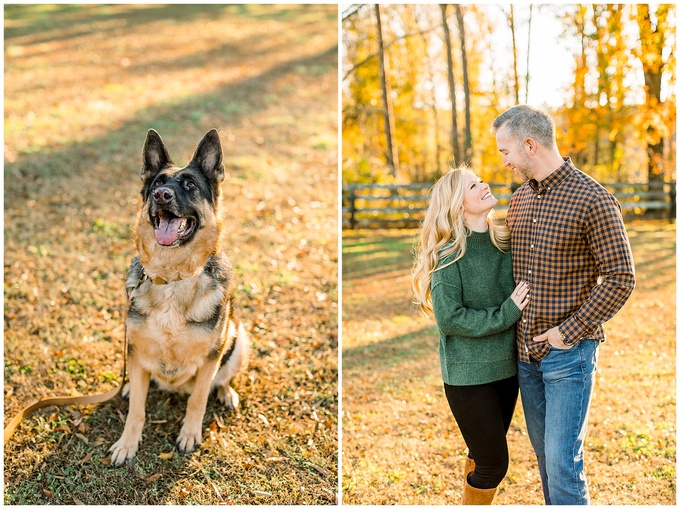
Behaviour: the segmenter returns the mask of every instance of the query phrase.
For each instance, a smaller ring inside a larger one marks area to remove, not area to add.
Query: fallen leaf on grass
[[[254,495],[259,496],[265,497],[272,496],[272,494],[267,492],[260,491],[254,490],[253,493]]]
[[[287,459],[284,457],[269,457],[271,458],[266,458],[266,461],[271,462],[279,462],[284,461]]]
[[[157,474],[152,475],[146,479],[147,483],[149,484],[155,481],[161,477],[162,477],[163,473],[159,473]]]
[[[76,506],[77,505],[86,505],[83,502],[78,499],[74,497],[73,500]]]
[[[180,496],[182,497],[186,497],[190,494],[194,487],[192,486],[188,486],[183,488],[182,489],[180,492]]]
[[[104,438],[100,437],[99,437],[97,438],[96,438],[92,445],[94,446],[98,446],[102,445],[106,442]]]
[[[268,426],[270,425],[269,422],[266,417],[262,414],[258,414],[258,416],[263,422],[266,426]]]
[[[43,489],[43,493],[46,497],[51,499],[53,496],[53,491],[49,490]]]
[[[110,459],[102,458],[97,458],[97,460],[101,463],[105,465],[109,465],[111,464],[111,460]]]
[[[173,457],[174,451],[169,451],[171,452],[164,453],[160,453],[158,456],[159,459],[164,460],[169,460]]]
[[[91,451],[77,463],[82,464],[83,464],[90,460],[94,454],[94,451]]]
[[[330,472],[322,467],[319,466],[310,462],[306,462],[306,464],[313,468],[315,470],[319,473],[325,476],[330,476]]]
[[[75,433],[75,436],[80,439],[86,444],[89,444],[89,440],[83,434],[79,433]]]

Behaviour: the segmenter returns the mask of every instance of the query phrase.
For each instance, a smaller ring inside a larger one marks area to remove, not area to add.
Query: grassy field
[[[5,421],[27,403],[41,396],[98,393],[116,386],[122,366],[123,277],[134,254],[130,235],[139,206],[141,149],[148,128],[159,130],[176,164],[186,164],[204,133],[216,126],[222,139],[227,177],[222,186],[226,247],[236,271],[235,314],[252,335],[254,350],[249,368],[234,381],[243,405],[235,412],[225,413],[216,401],[209,401],[202,447],[186,457],[173,451],[187,399],[151,389],[147,403],[147,422],[137,458],[119,468],[110,467],[105,452],[121,434],[128,404],[119,399],[99,406],[45,409],[24,422],[4,451],[4,504],[212,504],[332,504],[337,502],[338,477],[337,98],[337,6],[142,5],[7,5],[5,9],[4,337]]]
[[[342,503],[347,504],[460,504],[465,444],[450,413],[443,393],[437,350],[438,339],[433,320],[428,320],[411,304],[410,273],[413,260],[413,241],[416,231],[344,231],[343,243],[343,400]],[[636,263],[638,287],[622,310],[606,326],[609,340],[601,348],[597,380],[586,445],[586,466],[593,505],[673,505],[676,501],[676,366],[676,227],[661,220],[627,224]],[[494,503],[504,505],[543,505],[543,498],[535,459],[527,435],[520,403],[509,432],[510,468]]]

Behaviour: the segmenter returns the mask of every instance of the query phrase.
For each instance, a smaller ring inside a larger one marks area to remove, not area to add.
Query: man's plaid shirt
[[[624,304],[635,287],[634,264],[618,201],[593,179],[574,167],[570,159],[565,157],[565,163],[540,183],[532,179],[520,187],[512,196],[506,220],[511,232],[511,243],[513,258],[513,273],[516,284],[523,279],[530,283],[530,301],[517,325],[518,358],[523,362],[542,360],[550,350],[549,342],[534,342],[533,338],[556,326],[564,334],[566,344],[573,344],[582,339],[605,340],[603,324],[614,316]]]

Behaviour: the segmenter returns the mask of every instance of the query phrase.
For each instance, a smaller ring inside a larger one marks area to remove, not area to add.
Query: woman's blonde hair
[[[465,255],[467,245],[466,240],[471,231],[465,223],[463,206],[465,175],[473,172],[466,164],[453,168],[436,182],[430,191],[430,202],[418,238],[419,248],[412,276],[412,284],[416,302],[426,315],[432,316],[433,311],[430,288],[433,273],[457,261]],[[487,217],[491,242],[501,251],[507,251],[510,246],[510,233],[506,225],[497,223],[491,210]],[[449,263],[438,268],[439,260],[447,257],[454,253],[456,254]]]

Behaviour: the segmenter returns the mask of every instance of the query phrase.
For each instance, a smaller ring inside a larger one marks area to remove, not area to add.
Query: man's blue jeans
[[[588,487],[584,471],[584,442],[586,434],[587,418],[594,385],[599,345],[598,340],[582,340],[571,348],[563,350],[552,347],[548,355],[539,362],[518,362],[518,371],[521,396],[529,437],[537,457],[546,505],[587,505],[589,501]]]

